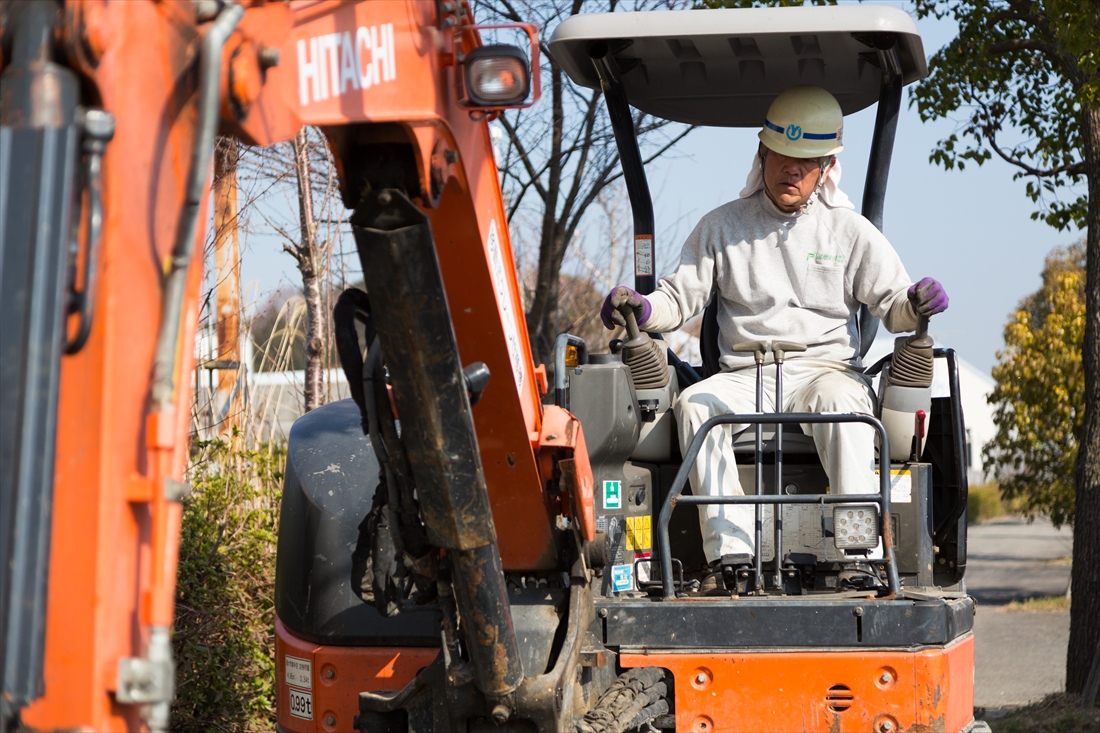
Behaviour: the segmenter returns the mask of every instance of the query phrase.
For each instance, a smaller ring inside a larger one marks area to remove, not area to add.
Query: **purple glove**
[[[908,289],[908,297],[916,313],[921,316],[931,316],[943,312],[949,306],[949,299],[942,285],[936,279],[925,277]]]
[[[651,305],[644,296],[625,286],[617,286],[607,295],[600,312],[600,318],[607,329],[614,329],[616,325],[625,327],[626,323],[623,315],[619,312],[619,308],[624,305],[630,306],[634,311],[637,323],[640,327],[647,321],[651,313]]]

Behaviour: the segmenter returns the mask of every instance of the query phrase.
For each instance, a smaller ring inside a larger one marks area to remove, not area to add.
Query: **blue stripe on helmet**
[[[838,136],[836,132],[827,134],[802,133],[801,137],[810,140],[829,140],[836,139]],[[785,134],[785,128],[779,126],[766,119],[765,122],[765,127],[781,134]]]

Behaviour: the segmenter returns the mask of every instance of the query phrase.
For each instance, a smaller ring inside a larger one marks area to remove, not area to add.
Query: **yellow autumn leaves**
[[[989,398],[998,432],[983,451],[986,465],[994,469],[1005,497],[1015,499],[1026,512],[1049,514],[1055,524],[1072,523],[1074,506],[1074,470],[1084,408],[1084,376],[1081,359],[1085,322],[1085,251],[1081,244],[1055,250],[1046,259],[1040,289],[1023,300],[1005,328],[1005,349],[998,352],[998,364],[992,371],[997,384]]]

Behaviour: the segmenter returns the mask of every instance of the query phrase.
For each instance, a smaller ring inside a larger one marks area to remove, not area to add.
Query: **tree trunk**
[[[226,418],[220,429],[229,435],[238,424],[239,412],[237,408],[240,392],[236,389],[240,373],[240,264],[238,234],[237,166],[239,151],[237,140],[230,138],[219,138],[215,151],[214,199],[215,261],[215,316],[219,361],[239,364],[235,369],[218,369],[216,410],[223,410]]]
[[[305,412],[310,411],[322,405],[324,400],[323,370],[322,357],[325,352],[324,314],[321,283],[321,265],[320,248],[316,240],[316,227],[314,218],[307,131],[304,127],[293,141],[300,214],[300,241],[296,246],[297,252],[296,257],[302,281],[307,310],[306,358],[304,394]]]
[[[1082,693],[1094,651],[1100,638],[1100,408],[1100,339],[1100,110],[1084,108],[1081,114],[1081,126],[1088,188],[1086,276],[1086,320],[1082,358],[1085,383],[1084,425],[1078,451],[1075,479],[1076,490],[1073,547],[1071,624],[1067,658],[1066,691],[1072,693]]]

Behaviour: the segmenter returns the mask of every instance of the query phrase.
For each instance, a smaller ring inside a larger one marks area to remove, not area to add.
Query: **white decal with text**
[[[508,273],[505,269],[495,218],[490,224],[487,245],[490,258],[491,273],[505,333],[505,338],[517,387],[522,390],[524,382],[524,355],[510,293]]]
[[[396,80],[396,73],[393,23],[372,26],[359,26],[354,33],[347,31],[321,35],[297,41],[300,102],[303,106],[355,91],[368,89],[375,85]]]

